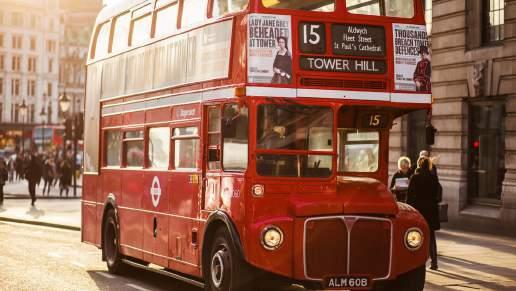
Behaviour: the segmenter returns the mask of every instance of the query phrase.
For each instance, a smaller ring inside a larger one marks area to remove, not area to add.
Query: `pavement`
[[[13,198],[19,198],[26,199],[29,195],[28,188],[28,184],[27,180],[20,180],[13,182],[8,182],[4,187],[5,199]],[[59,188],[59,183],[52,188],[51,186],[50,195],[42,195],[44,184],[43,180],[36,188],[36,193],[37,197],[44,199],[61,198]],[[82,195],[82,179],[77,179],[77,196],[74,198],[80,198]],[[73,186],[69,188],[69,192],[68,197],[73,199]],[[64,190],[63,194],[66,198],[66,193]]]
[[[437,237],[439,261],[439,271],[428,270],[425,289],[430,291],[437,290],[516,290],[516,237],[507,237],[476,233],[444,228],[437,232]],[[58,199],[58,195],[51,194],[52,199],[37,199],[35,207],[31,207],[28,195],[24,194],[27,199],[22,199],[22,194],[13,194],[9,197],[19,199],[5,199],[4,204],[0,211],[0,221],[6,221],[47,226],[75,230],[80,230],[81,217],[80,212],[80,199]]]

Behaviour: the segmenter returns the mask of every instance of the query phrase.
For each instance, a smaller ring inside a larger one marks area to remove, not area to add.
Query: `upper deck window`
[[[214,17],[220,16],[223,15],[230,13],[237,12],[242,10],[247,6],[248,2],[248,0],[214,0],[213,5],[213,11],[212,13]]]
[[[176,0],[168,6],[162,6],[156,10],[155,31],[155,36],[159,37],[171,34],[177,30],[177,23],[178,5]],[[158,5],[166,1],[158,1],[157,4]]]
[[[152,21],[152,17],[150,8],[150,4],[144,7],[137,10],[133,12],[133,18],[131,40],[131,45],[136,45],[141,44],[150,39],[151,33]]]
[[[346,0],[346,6],[349,12],[355,14],[373,15],[380,16],[398,17],[407,18],[412,18],[414,15],[414,0]]]
[[[206,0],[183,0],[183,7],[182,16],[181,27],[187,27],[192,26],[201,22],[206,18]]]
[[[94,52],[93,54],[93,58],[99,58],[107,55],[108,53],[109,42],[110,30],[110,22],[106,22],[104,23],[99,25],[97,31],[97,35]]]
[[[121,15],[116,18],[115,23],[113,38],[112,51],[116,52],[124,49],[128,47],[129,37],[130,26],[130,22],[131,18],[130,13],[126,13]]]
[[[275,0],[262,0],[263,6],[267,8],[282,9],[304,10],[307,11],[330,12],[335,11],[335,0],[318,0],[314,1],[298,0],[285,0],[281,1]]]

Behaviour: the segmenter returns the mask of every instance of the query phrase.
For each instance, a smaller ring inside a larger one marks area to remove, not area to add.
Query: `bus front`
[[[412,111],[431,108],[430,58],[423,9],[419,0],[372,0],[276,1],[262,0],[253,4],[248,18],[247,69],[248,84],[246,88],[251,118],[249,167],[249,197],[246,210],[248,224],[243,241],[247,262],[269,272],[307,284],[337,289],[368,289],[386,286],[387,290],[423,290],[425,278],[425,265],[428,255],[428,227],[423,217],[411,206],[397,202],[387,187],[388,173],[389,132],[394,119]]]

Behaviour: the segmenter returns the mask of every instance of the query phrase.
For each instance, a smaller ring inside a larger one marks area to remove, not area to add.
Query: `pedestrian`
[[[52,183],[54,179],[54,171],[53,160],[49,157],[45,162],[43,168],[43,175],[44,183],[43,192],[43,196],[47,191],[47,196],[49,196],[51,187],[52,187]]]
[[[397,201],[406,203],[408,186],[409,184],[409,180],[411,176],[410,170],[411,166],[411,160],[407,157],[403,156],[398,159],[398,171],[394,174],[392,178],[390,187],[391,191],[395,194]]]
[[[15,156],[13,153],[8,160],[7,166],[8,174],[8,180],[11,184],[12,183],[14,182],[15,170],[15,165],[14,167],[15,161]]]
[[[19,154],[18,154],[16,159],[15,162],[16,180],[18,181],[24,179],[23,175],[24,159],[23,154],[21,153]]]
[[[419,158],[424,157],[428,158],[431,160],[432,164],[432,168],[431,173],[437,177],[438,177],[437,172],[437,168],[435,164],[435,159],[431,157],[430,156],[428,151],[426,150],[422,150],[421,152],[420,150]],[[414,174],[417,167],[417,165],[415,164],[411,166],[410,171],[410,175],[412,175]]]
[[[33,207],[36,200],[36,185],[37,183],[38,185],[42,175],[41,176],[41,171],[40,164],[36,155],[32,155],[26,160],[27,168],[26,166],[25,176],[28,181],[28,184],[29,192],[32,202],[31,204]]]
[[[5,184],[8,179],[8,175],[7,166],[3,158],[0,158],[0,209],[3,205],[4,194],[4,190],[3,189]]]
[[[69,186],[71,185],[72,173],[72,167],[71,167],[69,159],[64,158],[59,168],[60,168],[61,177],[60,178],[60,196],[62,196],[62,193],[64,189],[66,191],[66,195],[68,198],[69,190]]]
[[[432,164],[430,159],[423,156],[418,159],[416,172],[411,178],[409,183],[407,200],[409,204],[419,211],[425,219],[429,227],[430,233],[430,247],[431,269],[436,270],[438,269],[437,258],[437,248],[435,235],[435,231],[440,229],[440,225],[438,205],[439,201],[438,193],[439,189],[439,183],[436,175],[432,174]]]

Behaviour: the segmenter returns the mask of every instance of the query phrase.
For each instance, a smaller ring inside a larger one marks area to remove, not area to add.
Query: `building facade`
[[[59,0],[3,0],[0,9],[0,111],[1,129],[0,147],[13,148],[20,145],[19,141],[28,140],[30,146],[30,134],[32,126],[43,122],[50,123],[57,123],[57,111],[48,113],[48,108],[56,108],[58,95],[59,31]],[[27,110],[21,110],[22,105]]]
[[[432,61],[432,78],[434,105],[431,114],[427,116],[427,112],[415,112],[399,120],[392,130],[390,158],[392,173],[396,168],[397,157],[408,154],[414,162],[420,150],[427,148],[437,160],[439,178],[443,188],[443,199],[449,206],[449,226],[475,230],[516,235],[516,0],[426,0],[426,4],[431,35]],[[425,126],[431,122],[438,130],[434,145],[426,146]]]

